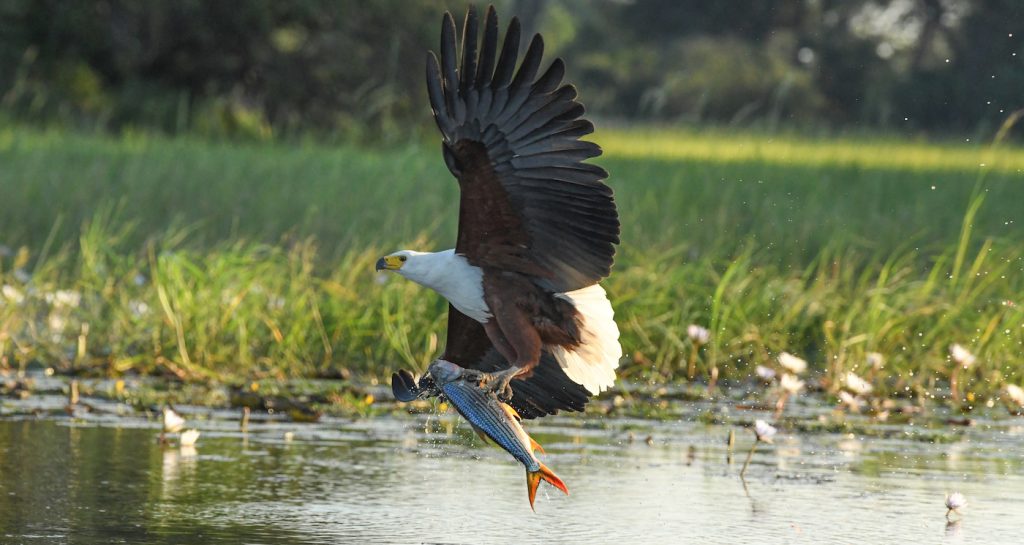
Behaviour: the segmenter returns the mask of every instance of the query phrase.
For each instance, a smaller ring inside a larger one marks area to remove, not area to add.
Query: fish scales
[[[516,413],[510,406],[499,401],[494,393],[478,385],[476,381],[466,380],[464,369],[441,358],[432,363],[428,371],[441,392],[470,423],[478,434],[495,442],[525,466],[528,498],[533,509],[539,483],[544,480],[564,493],[569,494],[567,486],[554,472],[535,457],[534,450],[543,450],[524,430]]]
[[[540,464],[532,453],[529,438],[519,424],[508,415],[495,397],[473,384],[461,380],[448,383],[442,386],[442,390],[462,416],[511,454],[530,471],[538,471]]]

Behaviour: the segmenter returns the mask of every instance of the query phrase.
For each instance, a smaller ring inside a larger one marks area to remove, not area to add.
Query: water
[[[1020,543],[1024,504],[1024,419],[986,422],[959,432],[955,443],[937,444],[913,439],[915,428],[890,427],[890,438],[860,438],[839,434],[780,433],[774,444],[759,446],[744,482],[737,476],[753,434],[737,428],[737,449],[732,466],[726,462],[727,427],[699,424],[692,413],[675,422],[565,417],[527,425],[549,454],[541,457],[570,486],[570,497],[543,483],[534,515],[529,508],[523,470],[505,452],[481,444],[453,415],[326,419],[317,425],[270,421],[255,422],[242,434],[234,414],[201,412],[190,416],[203,433],[195,450],[157,445],[158,422],[135,416],[88,416],[83,419],[8,418],[0,420],[0,543],[253,543],[615,543]],[[944,492],[961,490],[970,502],[960,523],[946,523]]]

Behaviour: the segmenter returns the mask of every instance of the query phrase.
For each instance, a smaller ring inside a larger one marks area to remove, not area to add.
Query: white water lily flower
[[[773,436],[777,433],[777,429],[763,420],[755,420],[754,431],[757,441],[769,443],[772,443]]]
[[[853,411],[859,411],[860,407],[860,400],[852,394],[842,389],[838,394],[839,399],[842,404],[847,406]]]
[[[793,375],[786,373],[782,375],[780,382],[780,386],[787,392],[794,395],[804,388],[805,382]]]
[[[959,344],[954,344],[950,346],[949,351],[952,359],[961,365],[965,368],[970,367],[975,361],[975,356],[966,349],[966,348]]]
[[[872,385],[862,378],[853,372],[848,372],[845,377],[845,384],[848,389],[855,394],[863,396],[869,394],[872,390]]]
[[[687,331],[688,337],[694,342],[699,345],[703,345],[708,343],[710,339],[710,331],[704,327],[694,324],[688,325]]]
[[[194,446],[199,438],[200,434],[199,430],[195,429],[189,429],[181,433],[180,440],[179,442],[181,447],[185,447]]]
[[[765,381],[769,381],[773,380],[776,376],[776,371],[770,368],[764,366],[758,365],[755,370],[758,377]]]
[[[777,357],[780,365],[795,374],[803,373],[807,367],[807,362],[803,359],[791,354],[787,352],[783,352]]]
[[[874,369],[878,370],[882,368],[884,364],[884,357],[881,353],[875,352],[869,352],[867,355],[867,362],[870,367]]]
[[[1020,406],[1024,408],[1024,391],[1021,387],[1014,384],[1008,384],[1005,388],[1008,399]]]
[[[0,291],[5,299],[15,304],[21,304],[24,300],[24,294],[19,290],[13,286],[5,284],[0,289]]]
[[[967,501],[964,495],[959,492],[955,492],[946,495],[945,504],[948,510],[955,511],[966,506],[967,505]]]
[[[181,431],[184,427],[186,420],[175,411],[169,407],[163,407],[163,431],[170,433],[175,433]]]

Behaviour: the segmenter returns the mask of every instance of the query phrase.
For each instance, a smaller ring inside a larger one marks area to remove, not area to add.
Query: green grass
[[[444,304],[433,294],[398,278],[377,276],[371,267],[378,256],[398,248],[438,249],[452,246],[456,226],[457,186],[446,170],[434,142],[385,150],[282,144],[241,145],[141,136],[118,138],[8,129],[0,133],[0,244],[8,249],[0,264],[0,344],[0,366],[17,368],[34,363],[93,374],[166,373],[193,380],[329,375],[345,368],[369,380],[382,379],[398,366],[424,367],[444,343]],[[623,376],[636,381],[682,380],[690,347],[684,330],[689,323],[713,325],[712,343],[701,351],[701,372],[713,361],[726,379],[740,379],[784,350],[806,357],[828,387],[846,370],[862,368],[868,351],[882,352],[888,361],[877,381],[880,389],[942,396],[951,367],[946,350],[955,341],[975,351],[979,362],[959,379],[965,389],[986,396],[1024,374],[1024,217],[1024,149],[859,139],[823,141],[714,132],[706,135],[658,130],[617,131],[594,136],[608,151],[600,161],[611,173],[623,221],[623,242],[613,276],[606,281],[623,333]],[[74,305],[54,300],[55,290],[70,290],[81,297]]]

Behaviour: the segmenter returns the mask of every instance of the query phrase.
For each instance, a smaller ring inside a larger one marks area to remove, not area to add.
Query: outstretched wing
[[[593,125],[582,117],[584,110],[572,85],[561,85],[565,65],[559,58],[538,78],[544,42],[535,34],[517,72],[516,68],[521,30],[517,19],[511,20],[499,56],[497,18],[492,5],[485,16],[482,43],[478,44],[478,21],[475,9],[470,7],[463,27],[461,65],[457,67],[455,25],[450,13],[445,14],[442,25],[440,64],[432,52],[427,61],[427,85],[432,111],[443,136],[443,153],[448,167],[458,179],[461,191],[459,229],[456,251],[478,267],[520,272],[534,277],[541,286],[560,293],[590,286],[609,274],[619,236],[619,221],[611,189],[601,181],[608,176],[602,168],[582,161],[602,154],[598,145],[578,139],[593,132]]]
[[[532,376],[524,380],[512,380],[513,396],[509,404],[524,418],[530,419],[556,413],[560,410],[582,411],[591,395],[584,387],[571,380],[564,372],[551,354],[544,352],[538,365],[534,368]],[[497,371],[508,368],[509,364],[494,348],[480,323],[462,314],[453,307],[449,307],[449,314],[447,344],[442,358],[462,367],[488,372]]]

